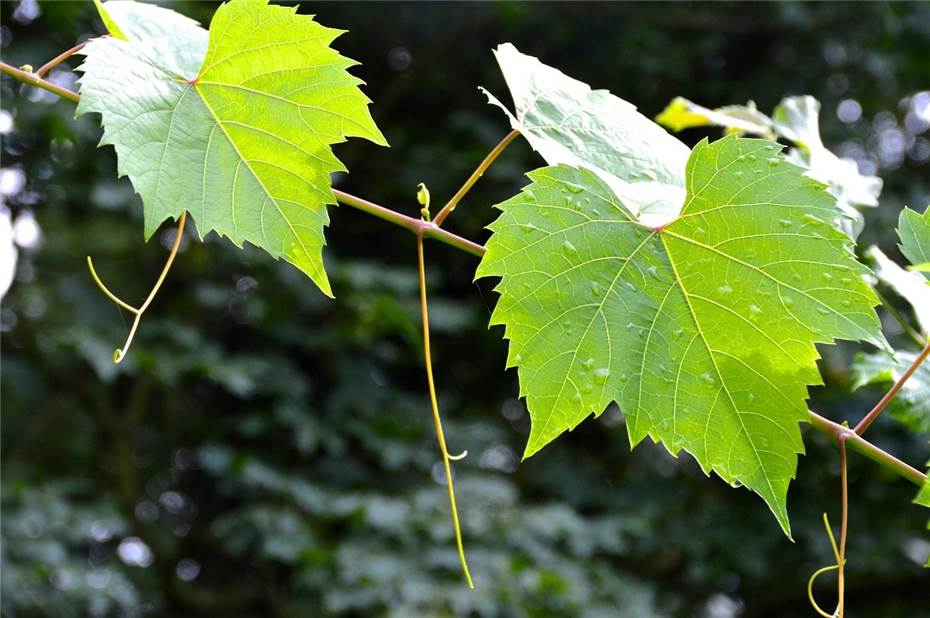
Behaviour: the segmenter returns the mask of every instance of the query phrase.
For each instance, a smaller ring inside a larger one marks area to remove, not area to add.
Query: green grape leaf
[[[911,305],[921,331],[925,335],[930,334],[930,285],[928,285],[927,279],[920,274],[906,270],[891,260],[877,246],[871,246],[865,254],[875,263],[875,273],[878,279],[890,287]]]
[[[514,129],[518,130],[550,165],[565,164],[588,169],[597,174],[624,202],[629,210],[658,224],[675,216],[684,200],[684,176],[689,148],[637,111],[635,106],[603,90],[595,90],[532,57],[521,53],[510,43],[499,46],[494,52],[514,100],[515,115],[485,90],[489,100],[507,114]]]
[[[758,111],[754,102],[750,101],[745,105],[730,105],[712,109],[701,106],[683,97],[675,97],[656,118],[656,122],[676,132],[689,128],[713,125],[723,127],[730,133],[742,134],[747,133],[774,138],[771,118]]]
[[[914,432],[930,434],[930,365],[923,363],[903,385],[898,393],[891,401],[888,408],[890,415]],[[867,384],[891,384],[899,379],[907,367],[913,363],[917,354],[910,352],[898,352],[893,356],[882,352],[869,354],[858,354],[851,368],[852,388],[857,389]]]
[[[930,205],[922,215],[909,208],[903,208],[899,218],[898,233],[900,241],[900,248],[905,257],[914,265],[913,270],[927,274],[930,269]]]
[[[106,2],[104,8],[128,40],[111,37],[94,38],[85,48],[78,113],[100,112],[105,133],[100,143],[116,147],[120,174],[128,176],[143,200],[146,238],[150,237],[163,221],[189,211],[201,235],[214,231],[240,246],[247,241],[292,264],[308,275],[326,295],[333,295],[322,263],[323,231],[329,220],[326,206],[335,203],[329,175],[345,169],[330,147],[354,135],[387,145],[367,110],[369,101],[358,87],[363,83],[346,70],[355,64],[329,46],[342,31],[326,28],[290,7],[268,5],[266,0],[233,0],[216,10],[208,33],[186,18],[165,16],[169,11],[129,2]]]
[[[477,277],[497,276],[499,299],[490,322],[504,325],[509,345],[508,366],[516,366],[533,423],[524,456],[530,456],[562,433],[616,401],[625,415],[632,445],[649,436],[676,454],[684,448],[698,460],[705,472],[714,471],[728,483],[745,485],[764,498],[786,533],[790,533],[785,497],[803,446],[798,424],[807,420],[807,385],[820,384],[815,343],[839,339],[864,340],[886,348],[875,311],[877,299],[867,281],[868,269],[854,259],[849,238],[829,223],[836,215],[836,201],[818,184],[779,155],[780,146],[770,141],[729,136],[713,143],[699,142],[688,160],[685,178],[687,196],[678,218],[660,227],[645,226],[599,176],[588,170],[561,165],[530,172],[531,185],[499,207],[503,214],[495,221]]]

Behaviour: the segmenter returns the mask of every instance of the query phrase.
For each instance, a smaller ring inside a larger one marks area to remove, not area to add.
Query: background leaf
[[[925,267],[915,269],[924,273],[924,277],[930,277],[927,273],[926,265],[930,264],[930,207],[928,207],[922,215],[909,208],[904,208],[899,216],[898,233],[900,240],[900,250],[915,267]]]

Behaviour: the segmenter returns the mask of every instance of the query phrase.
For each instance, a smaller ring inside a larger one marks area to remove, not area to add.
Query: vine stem
[[[71,90],[59,86],[41,78],[34,73],[15,67],[4,62],[0,61],[0,72],[8,75],[26,84],[46,90],[75,103],[79,101],[79,95]]]
[[[172,247],[168,258],[159,276],[143,304],[138,309],[122,300],[110,291],[97,274],[93,265],[92,258],[87,255],[87,262],[92,278],[105,295],[116,304],[133,313],[135,317],[126,340],[122,348],[117,348],[114,353],[114,363],[119,363],[125,358],[144,313],[156,296],[168,273],[178,252],[186,220],[187,212],[183,211],[178,220],[178,225]]]
[[[814,428],[832,438],[838,443],[841,437],[845,437],[846,446],[901,477],[920,487],[928,481],[927,476],[918,470],[871,443],[852,430],[845,426],[830,420],[812,411],[808,411],[809,418]]]
[[[455,208],[460,201],[478,180],[482,177],[484,173],[497,158],[506,148],[520,133],[516,130],[511,130],[488,154],[462,186],[434,217],[433,221],[437,227],[441,227],[442,224]]]
[[[433,222],[428,222],[413,218],[366,200],[338,190],[333,190],[336,199],[342,203],[407,229],[421,238],[426,237],[432,238],[478,257],[483,256],[486,251],[485,247],[442,229]],[[846,438],[849,447],[900,476],[920,486],[927,481],[927,477],[921,472],[867,441],[856,433],[809,410],[809,416],[813,426],[819,431],[836,439],[845,433],[852,434]],[[27,72],[0,61],[0,71],[24,83],[45,89],[71,101],[78,102],[80,97],[77,93],[55,85]],[[923,354],[928,351],[925,347]]]
[[[923,349],[917,356],[908,368],[882,398],[872,409],[853,429],[854,433],[861,436],[883,411],[903,386],[930,354],[930,342],[927,342]]]
[[[460,563],[469,588],[474,589],[474,585],[469,570],[464,552],[461,530],[457,509],[450,461],[461,459],[466,455],[467,451],[455,457],[451,456],[448,452],[444,436],[437,398],[432,367],[428,310],[423,239],[421,235],[417,235],[418,272],[424,353],[428,387],[438,444],[442,455],[454,529]]]

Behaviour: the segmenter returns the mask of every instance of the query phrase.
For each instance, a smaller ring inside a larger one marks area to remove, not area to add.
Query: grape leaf
[[[749,133],[773,139],[772,119],[758,111],[754,102],[750,101],[745,105],[730,105],[712,109],[704,107],[682,97],[675,97],[656,118],[656,122],[676,132],[689,128],[713,125],[724,127],[729,133]]]
[[[216,10],[208,34],[185,17],[166,17],[167,10],[126,2],[108,2],[102,6],[129,41],[107,36],[92,40],[85,48],[78,113],[99,112],[105,130],[101,143],[115,146],[121,175],[128,175],[143,201],[147,239],[165,219],[178,217],[185,210],[191,214],[201,235],[214,231],[239,245],[247,241],[291,263],[309,276],[327,296],[332,294],[322,261],[323,229],[328,223],[327,204],[335,204],[329,174],[345,170],[330,147],[353,135],[387,145],[368,112],[368,100],[358,87],[362,82],[346,70],[355,64],[328,46],[342,31],[322,27],[309,16],[297,15],[295,7],[269,6],[266,0],[233,0]]]
[[[684,199],[684,176],[689,148],[636,110],[635,106],[603,90],[595,90],[532,57],[521,53],[510,43],[499,46],[494,52],[514,100],[515,115],[485,90],[491,103],[501,108],[508,116],[514,129],[518,130],[550,165],[563,163],[592,170],[623,200],[628,209],[658,225],[676,216]]]
[[[925,277],[930,277],[927,273],[930,269],[930,205],[922,215],[911,209],[907,208],[903,209],[899,218],[898,234],[901,241],[900,246],[902,252],[912,264],[916,271],[923,272]]]
[[[778,155],[779,145],[769,141],[729,136],[713,143],[700,142],[689,158],[686,173],[687,198],[677,219],[662,227],[644,226],[601,178],[588,170],[563,165],[532,171],[530,186],[503,204],[476,276],[501,276],[492,324],[503,324],[510,343],[508,366],[516,366],[533,423],[524,456],[530,456],[565,431],[616,401],[626,416],[629,437],[633,446],[649,435],[675,454],[684,449],[694,455],[706,472],[713,470],[727,482],[746,485],[765,500],[786,532],[790,534],[785,499],[802,445],[799,424],[807,419],[807,385],[820,384],[815,343],[857,338],[885,348],[874,306],[878,303],[865,278],[869,270],[854,259],[849,238],[828,223],[836,216],[836,201],[816,182]]]
[[[105,3],[95,0],[95,4],[107,30],[113,38],[136,43],[148,43],[150,48],[157,51],[151,62],[166,64],[176,74],[195,74],[202,63],[208,44],[208,33],[195,21],[176,12],[151,4],[129,0],[111,0]]]
[[[922,363],[889,404],[888,409],[892,417],[914,432],[930,434],[930,365]],[[911,352],[899,352],[892,356],[884,353],[858,354],[851,368],[852,388],[857,389],[867,384],[893,383],[899,379],[905,370],[915,359],[917,355]]]
[[[889,286],[912,306],[914,314],[920,327],[920,331],[925,334],[930,334],[930,286],[925,278],[918,273],[906,270],[891,260],[877,246],[871,246],[865,254],[875,263],[875,273],[879,280]]]

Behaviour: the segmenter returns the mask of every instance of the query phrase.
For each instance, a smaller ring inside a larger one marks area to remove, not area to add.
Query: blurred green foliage
[[[4,616],[702,616],[807,616],[804,588],[809,573],[832,559],[819,517],[838,508],[837,451],[812,431],[789,500],[797,543],[788,543],[757,498],[702,475],[691,458],[672,459],[663,448],[645,444],[630,453],[619,411],[612,410],[522,463],[518,461],[529,425],[498,331],[486,329],[491,286],[471,284],[476,260],[435,243],[427,246],[437,372],[451,450],[471,453],[455,467],[466,545],[478,590],[469,593],[459,572],[421,366],[413,237],[352,210],[335,208],[326,257],[337,300],[329,302],[296,270],[253,249],[238,251],[224,240],[185,238],[178,261],[145,319],[127,361],[115,367],[110,359],[130,320],[98,292],[85,269],[84,255],[93,254],[103,280],[132,303],[142,298],[162,265],[171,231],[144,245],[140,203],[126,180],[117,180],[113,149],[94,150],[100,133],[94,118],[73,119],[73,106],[3,78],[2,105],[13,125],[3,136],[4,203],[15,219],[33,214],[42,232],[37,244],[21,248],[16,280],[2,305],[2,612]],[[653,116],[676,94],[713,106],[750,99],[769,110],[786,94],[810,93],[823,101],[825,143],[886,179],[881,207],[869,211],[863,239],[897,257],[892,225],[905,202],[918,208],[930,202],[928,129],[914,104],[930,84],[930,5],[925,3],[815,4],[538,4],[322,3],[303,7],[326,25],[348,29],[336,47],[355,60],[391,149],[351,142],[337,152],[352,172],[336,186],[416,215],[416,183],[427,182],[436,202],[444,201],[508,128],[475,87],[505,91],[489,49],[504,40],[597,87],[607,87]],[[925,514],[910,504],[914,489],[858,457],[850,458],[849,616],[927,617]],[[3,60],[38,65],[83,37],[103,31],[90,2],[0,3]],[[480,241],[493,204],[515,193],[540,160],[523,144],[512,146],[458,208],[448,227]],[[856,421],[881,393],[873,388],[851,393],[846,372],[854,347],[824,349],[825,388],[815,390],[811,407],[834,419]],[[926,460],[927,442],[883,418],[870,432],[877,443],[913,463]],[[171,7],[208,23],[215,3],[176,2]],[[832,598],[833,584],[824,576],[816,589],[823,606]],[[843,101],[855,101],[861,111],[838,120],[836,111]],[[62,69],[52,78],[71,86],[74,75]]]

